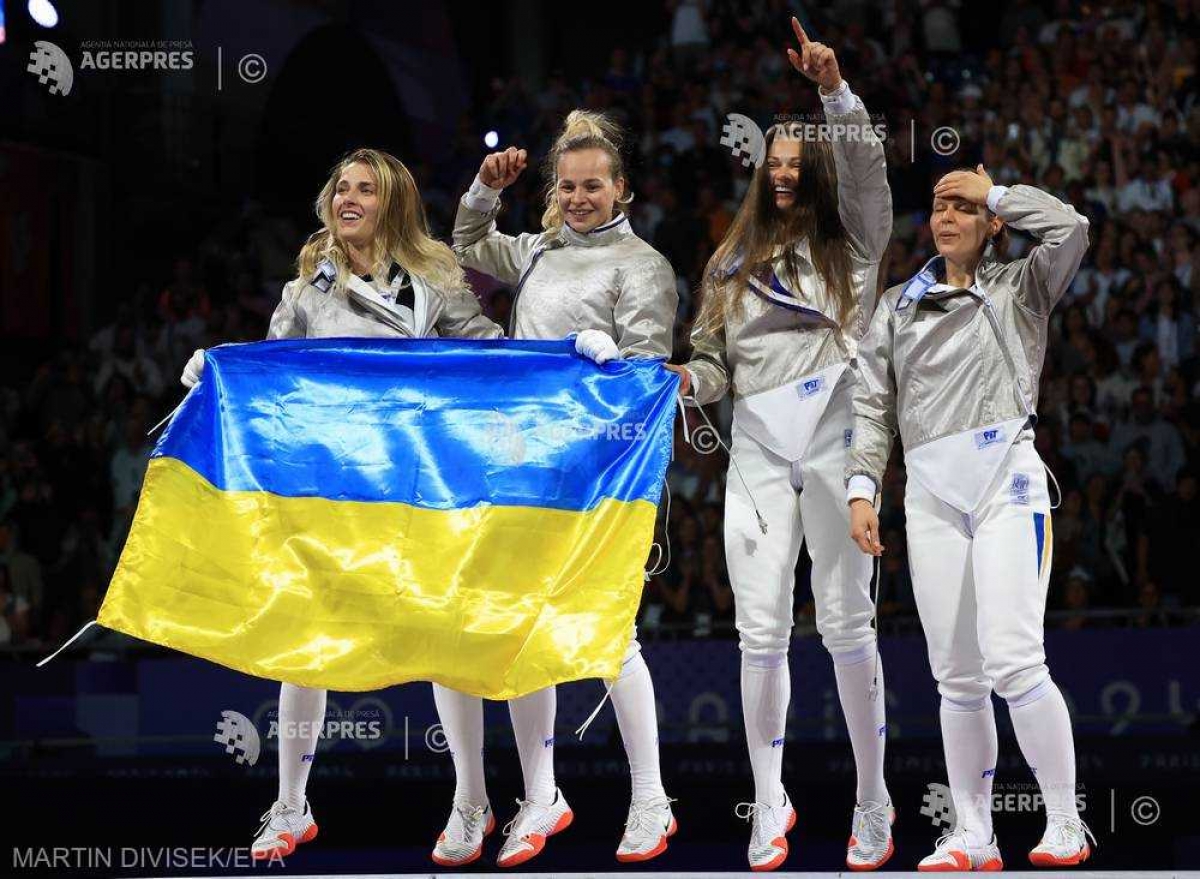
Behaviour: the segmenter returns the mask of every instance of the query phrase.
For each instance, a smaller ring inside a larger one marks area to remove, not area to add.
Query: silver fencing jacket
[[[839,213],[852,245],[853,276],[850,284],[857,303],[845,326],[838,325],[836,305],[813,266],[806,238],[792,245],[799,257],[800,278],[783,278],[782,260],[776,261],[769,285],[756,280],[741,294],[743,307],[738,315],[728,311],[723,329],[711,334],[698,329],[692,334],[693,358],[687,365],[693,376],[697,403],[706,404],[721,399],[732,384],[735,397],[747,397],[784,386],[834,366],[851,362],[855,357],[858,339],[865,333],[876,296],[880,263],[892,230],[892,199],[887,180],[884,147],[871,127],[871,121],[861,100],[845,86],[834,95],[821,95],[828,124],[848,126],[848,132],[834,136],[831,143],[837,171]]]
[[[886,290],[858,352],[859,381],[854,397],[854,428],[846,475],[851,497],[872,497],[881,483],[895,432],[899,432],[912,475],[912,461],[923,457],[922,449],[944,451],[939,466],[931,461],[919,474],[926,489],[963,510],[983,490],[958,488],[949,484],[968,470],[982,471],[970,462],[999,459],[1025,429],[1036,411],[1040,374],[1046,353],[1048,316],[1071,282],[1088,245],[1088,220],[1058,199],[1031,186],[993,187],[988,204],[1010,227],[1029,233],[1039,242],[1026,257],[1004,264],[988,245],[969,291],[945,285],[943,259],[935,256],[913,280]]]
[[[519,339],[558,339],[589,329],[603,330],[614,339],[623,356],[669,358],[672,350],[672,329],[678,300],[673,269],[664,257],[634,233],[624,213],[586,234],[577,233],[565,223],[560,231],[510,236],[498,232],[495,224],[500,191],[486,186],[477,179],[459,205],[453,235],[453,248],[463,266],[485,273],[515,288],[509,336]]]
[[[387,279],[377,279],[371,283],[351,274],[344,288],[337,287],[333,264],[324,260],[312,278],[306,281],[295,280],[285,285],[281,300],[271,318],[267,339],[322,338],[413,337],[497,338],[503,335],[501,328],[483,315],[478,301],[468,287],[446,290],[435,287],[418,277],[410,276],[394,263]],[[410,283],[414,300],[412,309],[397,304],[397,292]]]

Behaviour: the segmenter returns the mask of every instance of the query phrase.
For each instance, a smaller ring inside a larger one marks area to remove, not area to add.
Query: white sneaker
[[[573,822],[573,813],[560,790],[556,789],[554,802],[549,805],[541,805],[528,801],[518,800],[519,809],[517,814],[502,830],[506,838],[497,860],[497,865],[505,868],[519,865],[533,858],[543,850],[548,837],[562,831]]]
[[[670,805],[673,800],[664,796],[648,800],[631,802],[624,832],[616,853],[617,860],[623,862],[641,862],[654,858],[666,851],[668,838],[677,832],[677,824]]]
[[[796,821],[795,811],[785,793],[783,806],[772,806],[762,803],[739,803],[734,813],[742,819],[752,821],[751,839],[748,849],[748,860],[753,871],[771,871],[781,866],[788,854],[786,835],[794,826]]]
[[[492,833],[495,828],[495,819],[489,805],[480,806],[455,803],[445,828],[439,836],[431,856],[433,861],[440,866],[461,866],[477,860],[481,856],[484,838]]]
[[[891,827],[895,819],[895,810],[890,801],[885,804],[866,802],[855,806],[851,835],[848,844],[846,863],[851,870],[858,871],[876,870],[889,860],[894,851]]]
[[[1047,827],[1040,844],[1030,852],[1029,858],[1031,863],[1037,866],[1048,867],[1074,866],[1083,863],[1090,857],[1091,849],[1088,839],[1095,843],[1095,837],[1080,818],[1067,816],[1059,813],[1049,813]]]
[[[318,827],[314,820],[307,799],[302,811],[277,800],[268,811],[261,816],[261,823],[251,848],[252,859],[256,860],[280,858],[291,855],[299,844],[308,842],[317,836]]]
[[[994,834],[989,844],[982,846],[971,846],[965,832],[954,831],[946,834],[939,838],[933,853],[920,861],[918,865],[918,871],[942,872],[999,871],[1003,869],[1003,864]]]

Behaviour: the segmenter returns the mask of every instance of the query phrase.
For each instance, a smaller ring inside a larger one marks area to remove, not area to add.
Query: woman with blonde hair
[[[427,337],[498,338],[503,331],[483,315],[450,248],[429,235],[419,191],[408,169],[395,157],[373,149],[357,149],[337,163],[315,202],[321,228],[310,236],[298,255],[297,278],[286,285],[272,318],[266,338]],[[304,792],[320,733],[325,725],[326,691],[283,683],[278,710],[279,782],[278,799],[265,814],[251,852],[255,859],[283,857],[316,836],[317,827]],[[180,381],[189,388],[201,380],[205,353],[199,349],[187,363]]]
[[[525,151],[513,147],[486,157],[476,179],[460,203],[454,233],[454,249],[462,265],[487,274],[515,289],[509,335],[519,339],[561,339],[577,333],[576,349],[600,363],[616,357],[669,358],[677,299],[674,274],[667,260],[633,232],[623,207],[631,198],[621,156],[619,129],[601,114],[575,110],[569,116],[546,161],[547,190],[542,233],[507,236],[494,225],[501,191],[516,180],[528,164]],[[676,826],[660,777],[654,688],[634,634],[610,693],[630,764],[632,783],[631,807],[616,857],[622,861],[643,861],[661,854]],[[554,781],[553,755],[556,694],[552,687],[509,702],[526,789],[497,861],[501,867],[516,866],[539,854],[549,836],[567,827],[574,815]],[[441,865],[459,865],[479,858],[483,838],[494,824],[484,783],[482,700],[434,684],[435,701],[453,755],[457,781],[452,813],[432,856]]]
[[[851,870],[877,869],[891,856],[893,809],[884,778],[885,719],[882,666],[877,649],[870,584],[873,567],[848,538],[842,474],[851,425],[856,346],[869,321],[877,291],[879,265],[891,232],[891,203],[883,147],[864,106],[842,78],[833,49],[809,40],[795,18],[791,20],[801,51],[788,50],[792,65],[818,86],[826,122],[822,125],[780,124],[767,131],[764,163],[758,168],[732,226],[706,268],[691,361],[680,368],[682,389],[702,405],[720,400],[731,386],[735,397],[731,457],[736,462],[726,484],[725,543],[741,649],[741,688],[745,728],[755,789],[754,802],[739,805],[736,813],[752,822],[748,859],[753,870],[776,870],[788,856],[787,834],[797,819],[782,782],[782,755],[791,685],[787,656],[793,622],[794,573],[802,542],[809,548],[817,628],[834,664],[837,687],[857,767],[857,795],[846,859]]]

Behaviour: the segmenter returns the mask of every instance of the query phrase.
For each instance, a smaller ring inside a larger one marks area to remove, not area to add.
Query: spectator
[[[1154,396],[1150,387],[1142,386],[1133,392],[1129,421],[1119,424],[1113,432],[1113,446],[1122,453],[1136,443],[1144,444],[1148,472],[1159,486],[1174,486],[1177,472],[1185,462],[1183,442],[1178,430],[1175,426],[1164,420],[1154,407]]]

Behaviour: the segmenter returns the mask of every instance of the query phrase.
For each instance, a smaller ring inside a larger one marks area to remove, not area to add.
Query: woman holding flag
[[[376,337],[421,338],[427,337],[498,338],[502,329],[483,315],[450,248],[429,236],[422,201],[414,179],[402,162],[385,152],[359,148],[337,163],[314,205],[322,227],[310,236],[298,256],[298,278],[286,285],[270,323],[267,339]],[[277,800],[261,818],[262,824],[251,848],[254,859],[285,857],[318,832],[305,792],[319,737],[325,725],[326,691],[283,683],[278,710],[279,747],[279,784]],[[180,379],[189,388],[202,379],[205,351],[197,350],[187,364]]]
[[[885,719],[882,666],[872,625],[871,565],[848,538],[842,477],[851,424],[857,341],[867,327],[876,297],[879,264],[890,237],[892,217],[883,146],[863,105],[842,78],[833,49],[809,40],[796,18],[791,19],[800,50],[787,50],[791,65],[818,86],[827,127],[780,124],[767,131],[765,162],[757,168],[738,215],[705,270],[702,307],[693,334],[693,359],[684,367],[669,367],[682,374],[682,389],[702,405],[720,400],[732,384],[735,397],[731,458],[735,463],[726,485],[725,542],[740,641],[743,712],[755,789],[754,802],[740,805],[737,814],[752,821],[748,858],[753,870],[776,870],[788,856],[787,835],[797,817],[782,783],[782,755],[791,682],[787,658],[793,620],[794,572],[802,541],[810,552],[817,627],[834,663],[838,691],[857,766],[857,795],[846,861],[851,870],[877,869],[891,856],[894,811],[884,779]]]
[[[515,288],[509,335],[518,339],[562,339],[576,333],[576,349],[600,364],[618,356],[669,358],[677,299],[674,274],[667,260],[635,234],[622,207],[631,200],[620,151],[620,131],[602,114],[576,110],[570,114],[545,163],[548,183],[542,233],[509,236],[496,231],[500,192],[516,180],[527,166],[527,152],[513,147],[486,157],[475,180],[459,205],[453,248],[463,266],[485,273]],[[622,861],[644,861],[661,854],[676,826],[660,777],[654,687],[636,639],[632,637],[611,695],[630,766],[632,782],[631,807],[616,857]],[[525,783],[525,797],[507,831],[497,864],[510,868],[537,856],[548,837],[569,825],[574,815],[555,782],[553,760],[556,695],[552,687],[509,702]],[[494,824],[484,782],[482,699],[434,684],[435,700],[455,763],[456,789],[451,816],[433,851],[433,860],[442,865],[461,865],[479,858],[483,838]]]

